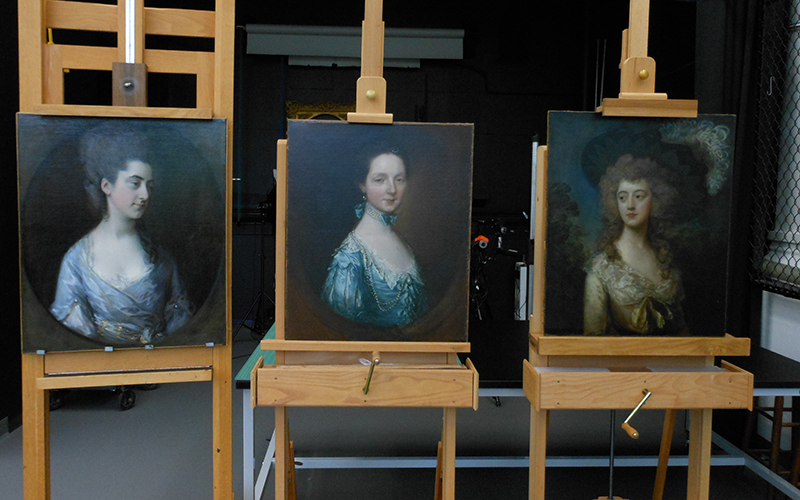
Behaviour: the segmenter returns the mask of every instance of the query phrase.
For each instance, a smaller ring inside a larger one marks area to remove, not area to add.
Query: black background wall
[[[19,108],[18,89],[18,75],[16,2],[1,2],[0,7],[3,28],[0,32],[0,65],[3,69],[3,76],[0,80],[0,162],[0,184],[2,191],[0,198],[2,218],[2,236],[0,243],[5,262],[0,268],[0,316],[2,323],[0,330],[0,420],[7,417],[11,426],[18,425],[21,412],[21,362],[20,353],[18,239],[16,184],[16,138],[15,115]]]
[[[500,218],[521,229],[527,225],[522,214],[529,211],[531,140],[536,134],[545,143],[547,110],[594,110],[598,76],[602,75],[602,96],[613,97],[619,92],[619,64],[621,32],[627,26],[629,1],[511,2],[384,0],[384,19],[387,27],[448,28],[465,29],[463,61],[422,61],[421,69],[384,69],[388,87],[388,109],[398,121],[463,122],[475,123],[474,176],[474,215]],[[320,103],[354,103],[358,68],[320,68],[288,66],[282,57],[245,55],[245,24],[283,24],[360,26],[364,5],[362,1],[321,2],[314,0],[275,2],[238,0],[236,16],[237,34],[234,177],[242,179],[234,183],[233,319],[243,319],[262,286],[270,297],[273,293],[274,255],[273,216],[275,143],[284,133],[284,102]],[[696,60],[716,61],[716,55],[725,51],[725,37],[706,36],[696,45],[696,26],[724,31],[726,10],[747,2],[651,0],[650,54],[658,63],[657,89],[673,98],[690,99],[702,94],[701,112],[736,112],[719,98],[726,78],[723,68],[710,63],[708,71],[696,72]],[[4,255],[17,255],[17,224],[15,190],[15,137],[14,112],[18,110],[16,2],[3,2],[2,60],[4,71],[0,140],[2,163]],[[6,327],[0,337],[0,420],[7,415],[13,426],[21,413],[17,258],[12,258],[2,269],[2,314]],[[502,319],[509,319],[513,297],[513,259],[498,260],[491,279],[493,308]],[[91,75],[67,87],[68,98],[80,102],[110,104],[110,75]],[[185,105],[184,79],[151,79],[150,95],[162,106]],[[187,6],[213,9],[213,0],[147,0],[146,6]],[[518,236],[524,248],[527,234]]]

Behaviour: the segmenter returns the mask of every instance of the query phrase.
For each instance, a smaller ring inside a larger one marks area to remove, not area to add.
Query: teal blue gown
[[[342,316],[355,322],[372,324],[381,327],[391,327],[407,325],[424,314],[427,308],[427,303],[424,286],[418,267],[415,261],[407,269],[400,271],[394,269],[384,262],[367,243],[351,232],[335,252],[328,270],[328,276],[323,288],[322,299],[335,311]]]

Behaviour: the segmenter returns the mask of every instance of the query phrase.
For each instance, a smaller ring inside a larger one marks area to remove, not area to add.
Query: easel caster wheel
[[[135,404],[136,397],[134,391],[125,389],[121,391],[118,395],[118,401],[121,411],[125,411],[131,409]]]

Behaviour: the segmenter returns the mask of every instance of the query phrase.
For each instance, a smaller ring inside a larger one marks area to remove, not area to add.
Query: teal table
[[[260,345],[253,352],[235,377],[235,385],[237,389],[242,389],[243,414],[243,496],[245,500],[253,500],[262,498],[263,492],[274,455],[275,438],[274,431],[268,449],[261,466],[258,477],[254,484],[255,463],[254,450],[254,411],[251,405],[251,396],[250,375],[259,358],[263,357],[265,365],[275,364],[275,352],[261,350]],[[275,339],[275,325],[273,324],[263,339]]]

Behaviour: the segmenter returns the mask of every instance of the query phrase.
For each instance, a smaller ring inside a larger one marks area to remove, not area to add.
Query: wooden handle
[[[639,435],[638,431],[636,431],[631,425],[626,422],[621,426],[624,431],[633,439],[638,439]]]

